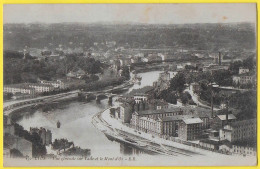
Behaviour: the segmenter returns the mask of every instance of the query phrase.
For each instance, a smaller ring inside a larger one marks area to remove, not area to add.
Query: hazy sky
[[[67,22],[83,22],[87,23],[102,22],[124,22],[155,23],[171,24],[192,23],[217,23],[240,22],[256,22],[256,4],[240,4],[32,4],[4,5],[4,23],[19,23],[42,22],[48,23]]]

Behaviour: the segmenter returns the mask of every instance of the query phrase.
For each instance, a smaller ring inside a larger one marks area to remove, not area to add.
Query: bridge
[[[66,99],[74,98],[78,96],[77,95],[79,91],[71,91],[73,92],[64,93],[48,96],[44,96],[36,98],[28,99],[24,100],[20,100],[12,101],[4,103],[3,107],[3,111],[4,115],[9,115],[13,112],[16,112],[25,109],[35,107],[41,105],[53,103]]]
[[[109,92],[79,92],[78,95],[81,100],[85,100],[89,101],[96,100],[96,104],[97,103],[99,104],[101,100],[109,98],[108,99],[108,103],[112,105],[112,98],[117,95]]]

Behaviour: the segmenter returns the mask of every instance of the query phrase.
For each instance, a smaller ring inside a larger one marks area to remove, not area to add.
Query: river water
[[[65,106],[61,109],[56,109],[49,112],[45,113],[40,110],[31,115],[25,115],[17,122],[21,125],[28,131],[31,127],[43,127],[52,131],[53,142],[57,138],[65,138],[69,140],[74,142],[76,146],[80,146],[82,148],[86,148],[91,149],[91,156],[118,156],[123,154],[127,155],[143,153],[143,152],[130,147],[127,145],[113,141],[108,140],[106,136],[101,132],[94,127],[91,122],[93,115],[99,112],[108,107],[107,99],[101,101],[101,104],[98,104],[94,101],[87,103],[77,102],[73,102]],[[142,87],[153,84],[153,82],[157,80],[161,71],[155,71],[151,72],[137,74],[142,77],[141,84],[136,84],[130,88],[128,92],[134,89],[142,88]],[[58,119],[61,123],[61,128],[58,129],[56,126]],[[171,72],[171,77],[173,76],[173,72]]]
[[[239,165],[251,165],[256,164],[256,157],[246,158],[239,158],[236,156],[224,156],[220,154],[213,154],[209,151],[207,156],[194,156],[190,157],[179,155],[174,157],[162,155],[152,155],[149,153],[145,153],[142,151],[125,144],[114,141],[110,141],[104,134],[93,126],[91,122],[94,115],[99,112],[108,107],[107,100],[101,100],[101,104],[96,104],[95,101],[89,103],[75,102],[68,104],[61,109],[56,109],[51,111],[47,114],[39,110],[33,114],[28,113],[21,118],[18,123],[28,130],[32,127],[43,127],[52,131],[53,140],[56,138],[66,138],[70,141],[74,142],[76,146],[80,146],[82,148],[86,148],[91,149],[91,157],[117,157],[131,159],[131,160],[126,161],[64,161],[61,163],[58,161],[47,161],[43,163],[38,161],[31,161],[26,164],[23,160],[19,164],[17,160],[15,165],[40,166],[109,166],[166,166],[193,166],[228,165],[234,166]],[[153,84],[153,82],[157,80],[161,71],[155,71],[138,74],[142,77],[141,84],[136,84],[129,89],[129,91]],[[58,120],[61,122],[61,128],[57,129],[56,124]],[[136,159],[134,164],[132,158]],[[173,73],[171,73],[171,77],[173,77]]]

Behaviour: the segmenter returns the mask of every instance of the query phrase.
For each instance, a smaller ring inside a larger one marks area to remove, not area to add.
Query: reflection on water
[[[76,145],[82,148],[87,148],[91,149],[91,156],[119,156],[120,154],[131,155],[143,154],[144,152],[128,145],[123,143],[118,143],[118,142],[109,140],[105,135],[94,127],[91,122],[93,115],[99,112],[108,107],[108,100],[106,99],[101,101],[101,104],[96,104],[95,101],[88,103],[74,102],[66,105],[61,109],[56,109],[46,113],[39,110],[32,114],[28,113],[21,118],[18,122],[21,125],[28,131],[31,127],[43,127],[52,131],[53,139],[63,138],[67,138],[69,141],[73,141]],[[158,79],[160,71],[141,73],[140,75],[142,78],[141,85],[135,84],[129,91],[149,85],[153,85],[151,84]],[[56,125],[57,121],[61,121],[61,127],[58,129]]]

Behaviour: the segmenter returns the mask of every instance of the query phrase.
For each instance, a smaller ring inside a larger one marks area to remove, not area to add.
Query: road
[[[199,101],[199,96],[193,92],[193,88],[191,84],[190,87],[184,90],[184,92],[187,92],[191,95],[192,99],[194,102],[195,103],[199,106],[201,107],[210,108],[211,110],[211,107]],[[219,108],[213,107],[213,110],[221,110]]]

